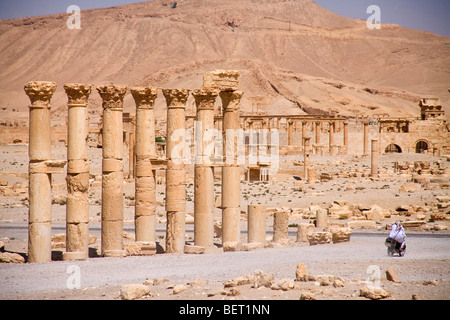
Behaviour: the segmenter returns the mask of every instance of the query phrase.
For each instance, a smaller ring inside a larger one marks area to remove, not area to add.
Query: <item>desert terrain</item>
[[[164,254],[166,220],[164,204],[165,185],[157,185],[157,210],[158,216],[157,233],[158,253],[154,256],[129,256],[125,258],[102,258],[98,256],[100,251],[101,173],[101,148],[89,148],[91,174],[89,195],[90,203],[90,232],[93,240],[89,246],[91,258],[87,261],[69,262],[61,260],[64,244],[57,243],[65,230],[65,178],[63,174],[53,174],[53,201],[52,208],[54,241],[53,262],[41,264],[0,264],[0,269],[4,279],[0,293],[1,299],[122,299],[121,290],[123,285],[145,283],[150,291],[138,299],[239,300],[257,299],[278,300],[298,300],[302,295],[319,300],[341,299],[358,300],[367,298],[360,296],[360,290],[367,285],[368,278],[367,267],[374,265],[380,267],[381,287],[391,294],[386,299],[448,299],[450,291],[449,246],[449,221],[446,215],[450,194],[448,185],[450,179],[437,176],[425,184],[413,183],[417,188],[408,192],[401,191],[402,186],[410,182],[410,178],[393,175],[393,162],[412,159],[426,161],[441,161],[448,167],[447,158],[413,154],[398,154],[380,155],[380,171],[392,172],[381,178],[362,177],[340,178],[338,173],[355,168],[365,169],[370,165],[368,156],[311,156],[318,173],[330,173],[333,179],[303,186],[291,176],[268,182],[241,182],[241,242],[247,242],[247,204],[266,204],[266,246],[248,251],[224,252],[216,233],[215,247],[200,255]],[[2,179],[8,183],[0,197],[0,228],[3,251],[27,257],[27,182],[23,175],[27,173],[27,145],[16,145],[1,146]],[[382,218],[365,227],[354,225],[349,242],[312,245],[306,242],[297,242],[297,224],[314,221],[316,207],[329,208],[329,226],[346,226],[355,221],[367,221],[366,214],[374,208],[382,209]],[[384,242],[391,224],[397,220],[420,223],[407,229],[407,251],[404,257],[388,257]],[[124,186],[125,205],[124,244],[134,242],[134,180],[126,179]],[[289,210],[289,241],[282,245],[273,243],[273,213],[279,210]],[[240,277],[253,275],[256,269],[274,277],[269,286],[254,287],[250,282],[233,286],[225,285],[229,281]],[[193,243],[193,182],[188,180],[187,194],[186,243]],[[81,288],[76,290],[67,289],[67,268],[73,265],[81,267]],[[295,281],[297,263],[304,263],[312,281]],[[391,267],[398,272],[401,282],[388,281],[384,272]],[[61,143],[53,148],[54,158],[64,159],[66,148]],[[284,168],[294,164],[296,156],[281,156]],[[221,222],[220,200],[215,212],[215,222]],[[220,181],[216,181],[215,191],[217,198],[221,191]],[[11,189],[11,194],[5,195],[5,189]],[[5,172],[17,172],[13,176]]]
[[[166,220],[164,183],[157,183],[157,255],[100,258],[102,161],[102,149],[95,144],[89,145],[88,153],[90,166],[89,195],[90,260],[74,262],[62,261],[65,244],[67,187],[65,174],[52,174],[52,263],[27,264],[28,214],[28,141],[22,137],[28,130],[29,99],[24,92],[24,83],[38,80],[55,81],[58,87],[52,99],[52,129],[58,129],[59,137],[66,135],[67,97],[63,88],[64,83],[84,83],[195,89],[202,87],[202,74],[216,69],[239,70],[239,89],[245,93],[241,101],[241,114],[278,115],[337,115],[349,118],[372,117],[376,118],[419,117],[418,101],[425,97],[439,97],[448,119],[450,112],[450,38],[394,25],[382,25],[381,30],[368,30],[365,21],[345,18],[324,9],[311,0],[218,1],[180,0],[175,8],[172,1],[156,0],[109,8],[81,11],[81,30],[67,29],[68,13],[0,21],[0,254],[6,263],[0,263],[0,299],[83,299],[104,300],[125,299],[160,300],[291,300],[306,299],[329,300],[364,300],[373,298],[391,300],[448,300],[450,296],[450,246],[449,215],[450,199],[449,156],[444,154],[382,153],[378,156],[379,177],[370,177],[371,156],[351,155],[310,155],[317,177],[313,184],[297,180],[291,172],[302,171],[303,154],[279,155],[279,168],[291,173],[280,174],[267,181],[241,181],[240,243],[247,244],[247,206],[253,204],[266,205],[266,244],[256,248],[243,247],[234,252],[224,252],[220,239],[221,205],[221,180],[215,180],[215,245],[203,254],[165,254]],[[298,225],[305,223],[314,223],[319,210],[328,210],[328,228],[351,228],[349,241],[314,245],[297,240]],[[124,179],[124,247],[134,242],[135,179]],[[384,242],[391,224],[399,219],[406,226],[407,251],[404,257],[388,257]],[[193,243],[194,190],[191,165],[186,186],[186,244]],[[434,172],[418,179],[395,171],[395,162],[429,162]],[[289,241],[273,243],[274,213],[289,212]],[[101,98],[94,89],[89,101],[90,128],[98,130],[101,119]],[[52,160],[67,160],[66,140],[58,138],[52,143]],[[364,296],[364,289],[372,284],[367,270],[379,270],[379,296]],[[154,117],[163,124],[168,111],[163,98],[157,98]],[[71,289],[68,281],[73,267],[80,272],[81,287]],[[137,106],[128,93],[124,101],[124,112],[135,115]],[[195,113],[194,98],[189,97],[186,111],[189,116]],[[124,168],[128,168],[129,145],[123,144]],[[15,131],[2,135],[9,127],[21,133],[20,139],[12,139]],[[363,145],[357,140],[350,132],[349,145]]]

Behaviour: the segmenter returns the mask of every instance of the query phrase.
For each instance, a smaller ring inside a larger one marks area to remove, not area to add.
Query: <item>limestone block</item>
[[[397,272],[393,267],[389,267],[386,271],[386,276],[387,280],[398,283],[402,282],[401,281],[401,279]]]
[[[25,259],[20,255],[15,253],[5,252],[0,252],[0,263],[24,263],[25,261]]]
[[[211,88],[218,89],[222,91],[233,91],[238,90],[239,80],[240,75],[238,71],[232,70],[214,70],[203,75],[203,88]]]
[[[344,228],[331,228],[330,232],[332,233],[332,242],[335,243],[346,242],[350,241],[351,231],[352,230],[348,227]]]
[[[304,281],[304,276],[308,274],[306,266],[304,263],[299,263],[297,264],[296,273],[296,280],[299,281]]]
[[[411,183],[406,183],[400,187],[399,192],[407,192],[409,193],[416,192],[420,191],[421,188],[419,184]]]
[[[352,220],[354,221],[349,221],[347,222],[347,226],[352,229],[376,229],[377,226],[375,221],[367,220]]]
[[[314,232],[312,233],[307,235],[308,240],[311,246],[312,245],[323,244],[330,243],[332,240],[332,233],[330,232]]]
[[[308,242],[308,237],[307,239],[308,234],[313,233],[315,228],[313,224],[309,223],[301,223],[299,224],[298,225],[297,238],[297,242]]]
[[[361,289],[360,290],[360,296],[362,296],[373,300],[377,300],[389,297],[391,296],[390,292],[387,291],[381,288],[371,288],[365,287]]]
[[[143,284],[125,284],[127,285],[122,285],[120,289],[120,295],[122,300],[133,300],[138,299],[150,293],[150,290],[148,286]]]

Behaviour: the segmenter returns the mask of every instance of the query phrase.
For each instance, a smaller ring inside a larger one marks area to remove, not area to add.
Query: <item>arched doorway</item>
[[[387,146],[385,150],[385,153],[402,153],[402,151],[400,147],[401,146],[399,146],[395,144],[391,144]]]
[[[424,153],[424,151],[428,150],[429,146],[427,142],[423,140],[421,140],[416,143],[416,153]]]

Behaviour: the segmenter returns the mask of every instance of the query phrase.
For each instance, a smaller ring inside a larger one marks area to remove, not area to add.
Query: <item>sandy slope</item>
[[[81,30],[69,30],[66,26],[67,14],[62,14],[0,21],[0,105],[3,119],[27,118],[28,99],[23,91],[23,85],[30,80],[55,80],[59,86],[52,103],[54,109],[65,108],[66,98],[62,84],[70,82],[109,83],[171,87],[197,88],[202,86],[202,73],[218,68],[241,70],[241,88],[244,92],[243,109],[250,112],[252,108],[269,113],[303,113],[338,112],[348,115],[387,113],[394,116],[418,115],[417,101],[421,96],[439,96],[445,106],[449,106],[450,54],[450,38],[392,25],[383,25],[381,30],[368,30],[365,21],[344,18],[322,8],[310,0],[296,1],[209,1],[191,0],[179,1],[175,10],[171,8],[172,1],[159,0],[109,8],[83,11],[81,15]],[[100,99],[96,91],[91,97],[91,104],[96,111],[100,111]],[[125,102],[125,109],[134,113],[134,102],[129,94]],[[164,109],[165,103],[163,97],[157,101],[157,109]]]

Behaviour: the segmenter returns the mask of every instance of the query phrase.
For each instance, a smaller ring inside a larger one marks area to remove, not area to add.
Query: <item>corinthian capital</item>
[[[71,104],[78,105],[87,105],[87,101],[91,92],[93,85],[89,84],[66,84],[65,83],[64,88],[68,97],[68,104],[71,105]]]
[[[134,87],[136,88],[131,88],[131,92],[136,104],[136,107],[140,109],[152,109],[154,106],[155,101],[157,97],[157,93],[158,89],[157,88],[143,87]]]
[[[196,103],[197,109],[213,109],[217,97],[219,93],[219,89],[196,89],[198,90],[194,90],[192,94],[194,98]]]
[[[41,108],[50,108],[50,101],[55,91],[57,86],[55,82],[39,81],[33,81],[27,83],[24,87],[25,92],[30,99],[31,103],[30,107]]]
[[[224,112],[230,112],[239,111],[240,107],[240,101],[243,95],[243,91],[221,91],[220,93],[220,97],[222,101],[223,111]]]
[[[103,86],[100,86],[96,88],[103,101],[102,105],[104,109],[123,109],[123,100],[127,90],[126,86],[107,85]]]
[[[178,107],[185,107],[190,91],[189,89],[163,89],[163,95],[165,96],[167,105],[169,108]]]

